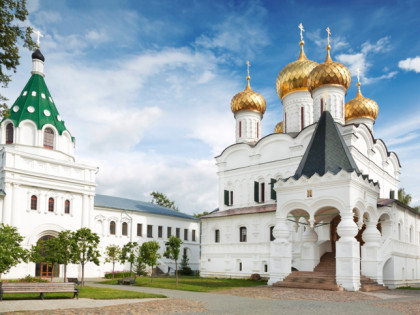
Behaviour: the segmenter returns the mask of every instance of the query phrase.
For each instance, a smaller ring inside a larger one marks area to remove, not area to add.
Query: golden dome
[[[274,133],[284,133],[283,125],[283,121],[281,121],[278,123],[277,124],[274,129]]]
[[[357,83],[358,89],[357,93],[355,98],[349,101],[345,105],[345,118],[346,122],[349,120],[359,118],[369,118],[375,120],[378,114],[379,109],[377,104],[374,100],[367,98],[363,96],[360,90],[360,82]]]
[[[351,76],[349,70],[343,64],[336,62],[332,61],[330,54],[330,49],[331,47],[328,43],[327,48],[327,56],[324,62],[313,69],[309,75],[308,80],[308,88],[310,92],[321,86],[326,85],[338,85],[343,86],[347,91],[351,82]]]
[[[304,52],[303,46],[305,41],[301,40],[300,43],[301,48],[299,58],[295,61],[285,66],[279,73],[276,80],[276,90],[278,95],[281,100],[288,94],[295,91],[302,90],[308,91],[307,80],[310,72],[319,64],[313,61],[308,60]]]
[[[266,102],[264,98],[258,93],[251,90],[250,83],[250,77],[248,74],[247,79],[247,85],[244,91],[238,93],[232,98],[231,103],[231,109],[233,113],[243,110],[248,110],[257,111],[264,115],[266,108]]]

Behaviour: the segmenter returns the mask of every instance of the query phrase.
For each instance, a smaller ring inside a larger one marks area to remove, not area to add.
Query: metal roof
[[[104,195],[97,194],[94,199],[94,207],[101,207],[133,211],[148,213],[159,215],[176,217],[185,219],[189,219],[198,220],[195,217],[184,213],[178,212],[172,209],[167,208],[154,204],[146,202],[135,200],[123,198]]]

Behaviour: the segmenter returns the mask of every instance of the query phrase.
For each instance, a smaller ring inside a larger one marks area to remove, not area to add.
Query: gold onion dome
[[[278,95],[281,100],[287,95],[292,92],[302,90],[307,90],[308,88],[307,81],[308,77],[311,72],[318,64],[317,62],[309,60],[306,56],[303,48],[304,44],[304,40],[301,40],[300,43],[301,48],[299,56],[297,60],[285,66],[279,73],[276,80],[276,90]]]
[[[283,125],[283,121],[282,121],[278,123],[277,124],[274,129],[274,133],[284,133]]]
[[[314,91],[315,89],[324,85],[339,85],[344,87],[347,91],[350,85],[351,81],[351,76],[349,70],[343,64],[336,62],[332,61],[330,54],[330,49],[331,47],[328,43],[327,48],[327,56],[324,63],[320,64],[312,70],[308,78],[308,88],[310,92]]]
[[[357,93],[355,98],[349,101],[345,105],[345,120],[348,121],[352,119],[361,118],[369,118],[375,120],[378,114],[379,110],[377,103],[373,100],[363,96],[360,90],[360,82],[357,83],[358,89]]]
[[[243,110],[259,111],[263,115],[266,109],[266,102],[262,95],[256,92],[252,91],[250,84],[250,77],[248,74],[247,79],[247,85],[244,91],[238,93],[232,98],[231,103],[231,109],[233,113]]]

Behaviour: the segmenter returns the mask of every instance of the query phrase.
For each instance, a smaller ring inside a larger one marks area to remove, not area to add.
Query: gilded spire
[[[247,59],[246,63],[247,65],[247,78],[246,76],[247,81],[247,85],[246,89],[251,90],[250,83],[250,73],[249,69],[250,67],[250,63]]]
[[[304,50],[303,45],[304,47],[303,32],[305,31],[301,22],[298,27],[300,30],[300,35],[301,39],[299,45],[300,43],[301,48],[299,58],[298,56],[298,60],[308,60],[304,52]]]
[[[331,45],[330,44],[330,34],[331,36],[330,28],[328,27],[326,28],[327,36],[327,47],[326,45],[327,52],[327,56],[324,62],[332,62],[332,60],[330,54]]]
[[[37,31],[33,31],[33,33],[37,35],[37,47],[39,50],[40,46],[40,37],[44,37],[44,34],[43,36],[39,30]]]
[[[358,90],[356,96],[357,98],[357,96],[361,97],[363,96],[360,89],[361,84],[360,81],[360,70],[361,69],[357,68],[357,81],[358,79],[357,84]]]

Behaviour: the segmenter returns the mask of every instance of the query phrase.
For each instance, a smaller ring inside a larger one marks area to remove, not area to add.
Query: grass
[[[176,286],[174,277],[154,277],[152,282],[150,282],[150,277],[137,277],[135,286],[159,288],[181,290],[185,291],[204,292],[235,288],[238,287],[246,287],[262,285],[266,285],[267,281],[254,281],[246,279],[227,279],[205,278],[189,276],[180,276],[178,286]],[[102,284],[117,284],[117,280],[108,280],[100,282]]]
[[[403,287],[399,287],[396,289],[401,290],[420,290],[420,287],[415,287],[405,286]]]
[[[166,296],[158,294],[152,294],[140,292],[126,291],[116,289],[112,289],[92,287],[86,287],[80,288],[79,296],[80,298],[101,299],[123,299],[146,298],[165,298]],[[3,296],[3,300],[21,300],[25,299],[38,300],[40,299],[40,293],[17,293],[9,294],[5,293]],[[64,299],[73,297],[73,293],[45,293],[45,299]]]

